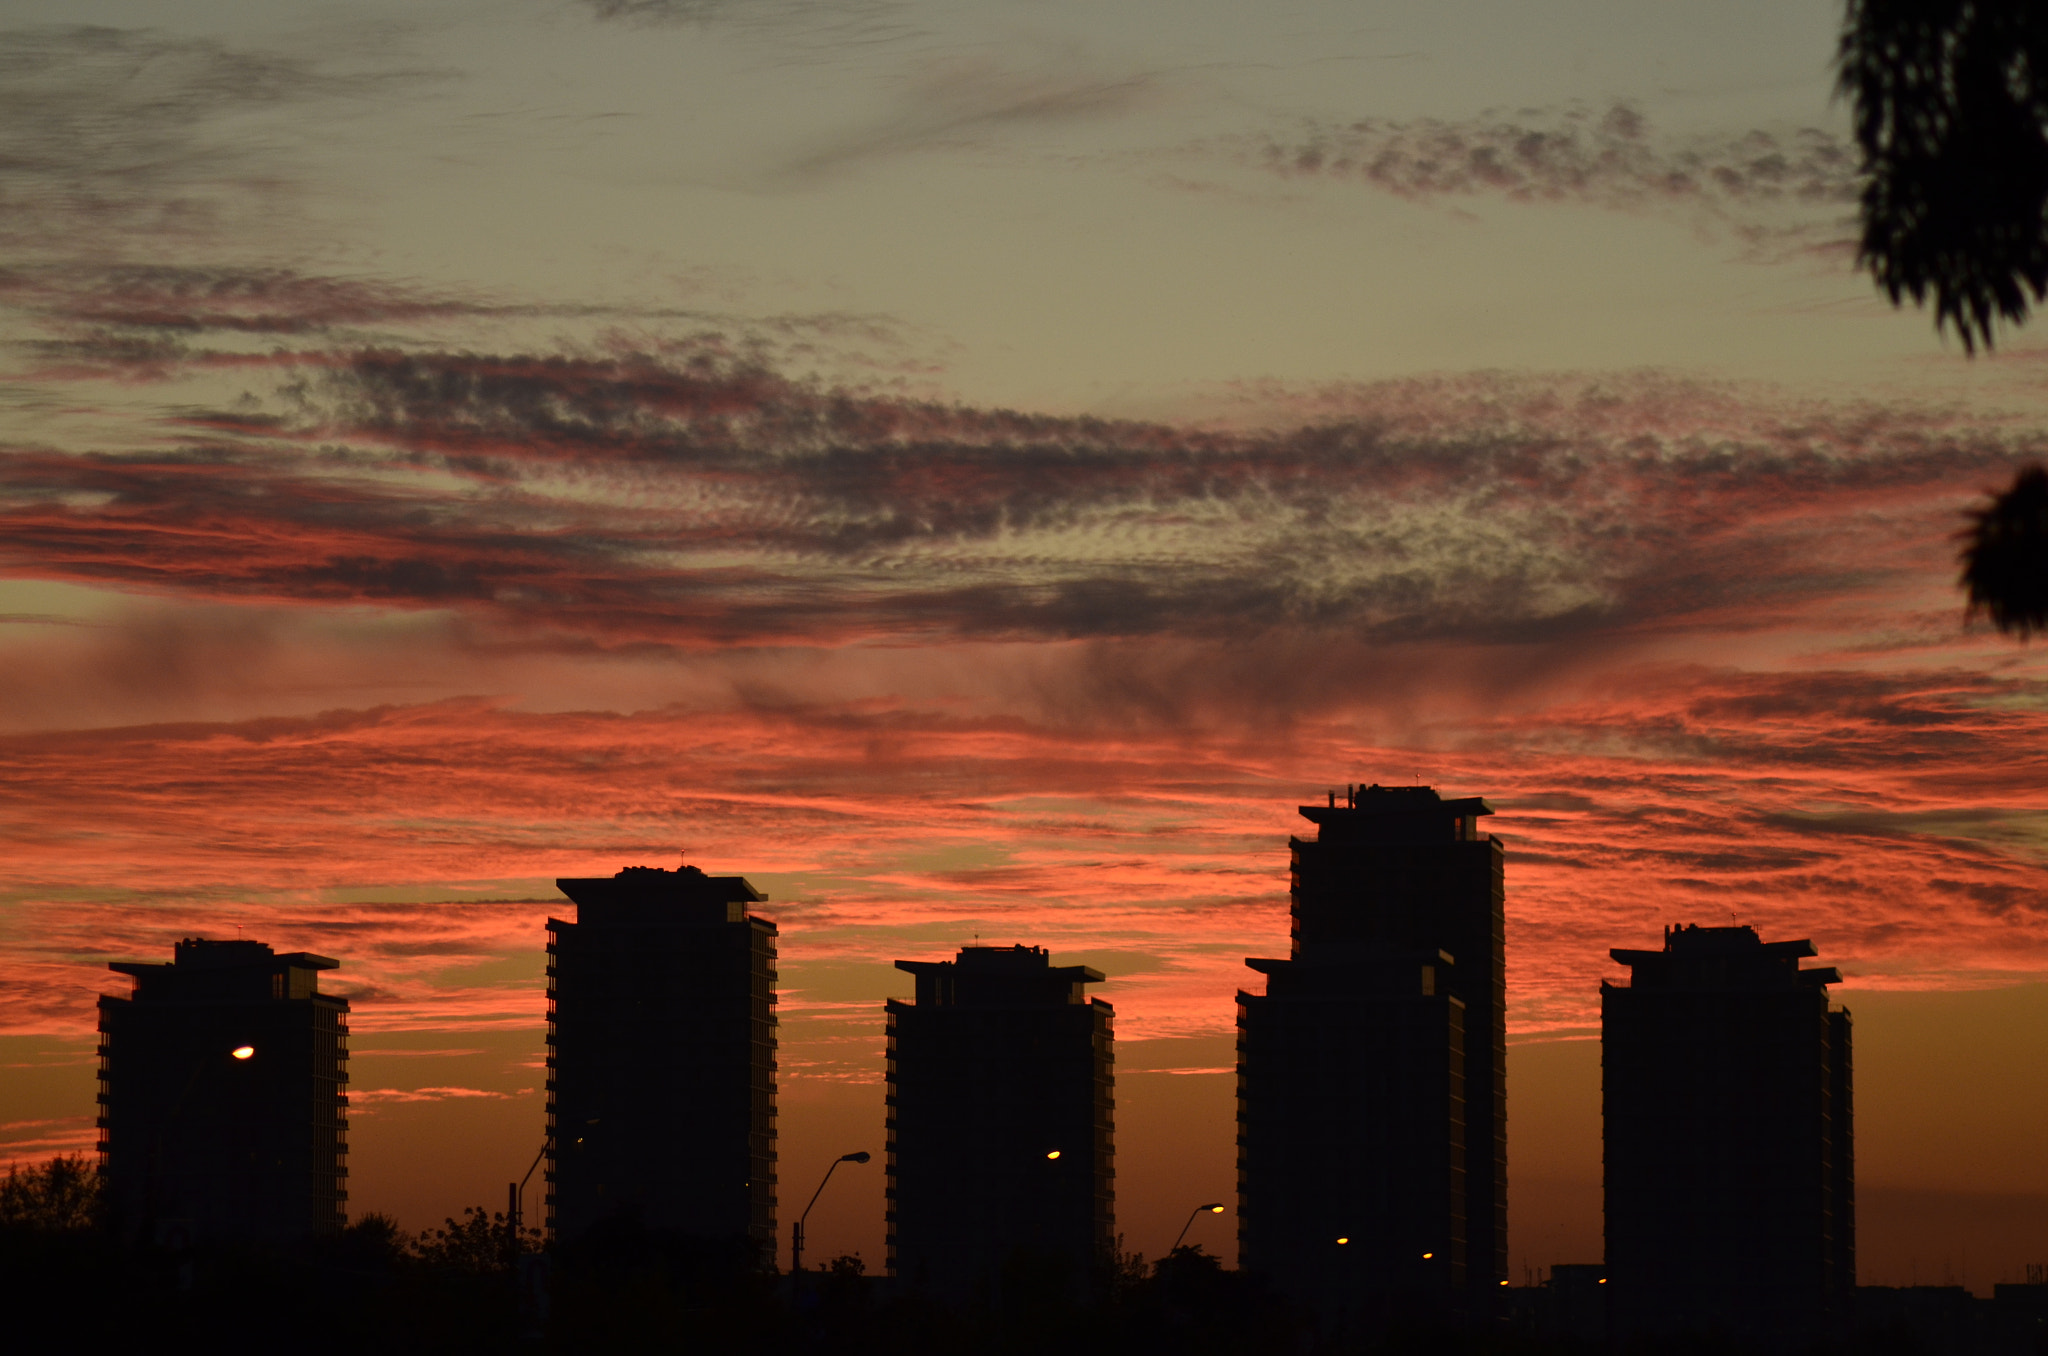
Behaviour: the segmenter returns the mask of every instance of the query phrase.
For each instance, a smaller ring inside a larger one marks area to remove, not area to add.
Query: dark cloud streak
[[[1464,121],[1363,119],[1346,124],[1313,123],[1291,134],[1268,134],[1249,143],[1252,160],[1274,174],[1344,181],[1422,203],[1494,197],[1521,202],[1577,203],[1624,211],[1679,212],[1722,223],[1760,258],[1846,248],[1853,243],[1859,157],[1848,139],[1814,127],[1686,136],[1657,133],[1639,108],[1618,102],[1603,111],[1583,106],[1489,111]]]
[[[977,637],[1211,635],[1294,626],[1394,639],[1453,638],[1497,644],[1662,626],[1770,627],[1825,598],[1870,590],[1888,576],[1854,538],[1918,519],[1923,540],[1948,533],[1925,506],[1999,474],[2022,454],[2016,438],[1900,411],[1750,406],[1649,379],[1533,385],[1500,378],[1444,387],[1398,383],[1356,392],[1346,411],[1271,433],[1247,433],[978,409],[835,388],[783,376],[758,358],[710,343],[658,352],[523,354],[323,348],[240,357],[273,386],[231,407],[180,413],[181,446],[130,454],[15,449],[0,462],[0,518],[9,568],[22,573],[228,597],[469,607],[613,644],[848,639],[867,634]]]
[[[444,77],[445,73],[396,68],[351,69],[330,51],[317,56],[236,47],[213,39],[175,36],[150,30],[77,25],[16,28],[0,32],[0,243],[21,257],[104,259],[124,254],[159,254],[167,241],[214,241],[227,227],[260,219],[274,232],[296,191],[283,131],[247,119],[273,110],[323,101],[332,106],[383,98]]]

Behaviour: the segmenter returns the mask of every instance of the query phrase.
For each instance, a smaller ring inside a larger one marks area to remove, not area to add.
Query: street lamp
[[[524,1188],[553,1144],[551,1133],[543,1141],[541,1148],[526,1173],[517,1183],[509,1184],[508,1195],[508,1233],[512,1255],[517,1258],[518,1240],[522,1225]]]
[[[800,1274],[805,1224],[810,1210],[815,1204],[839,1164],[846,1162],[867,1164],[872,1156],[865,1150],[842,1155],[830,1165],[818,1188],[795,1224],[792,1236],[792,1294],[797,1283],[795,1275]]]
[[[1196,1207],[1191,1213],[1168,1253],[1177,1251],[1196,1217],[1205,1212],[1220,1214],[1227,1208],[1221,1203],[1208,1203]]]

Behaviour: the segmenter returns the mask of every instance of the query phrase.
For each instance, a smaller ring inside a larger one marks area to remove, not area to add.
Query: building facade
[[[1632,969],[1629,984],[1602,984],[1607,1277],[1617,1326],[1622,1337],[1691,1331],[1799,1345],[1832,1331],[1852,1303],[1855,1283],[1854,1172],[1850,1015],[1830,1005],[1826,986],[1841,978],[1834,968],[1800,969],[1799,961],[1817,953],[1809,940],[1764,943],[1751,927],[1684,927],[1667,929],[1662,950],[1613,950],[1611,956]]]
[[[1040,947],[963,947],[952,961],[897,961],[897,967],[916,976],[915,1001],[888,1004],[887,1221],[890,1274],[948,1299],[996,1301],[1026,1272],[1053,1286],[1084,1287],[1114,1254],[1113,1009],[1084,990],[1105,977],[1085,966],[1054,967]]]
[[[573,1240],[604,1224],[710,1245],[747,1245],[759,1266],[772,1266],[776,1227],[776,927],[746,908],[767,898],[740,876],[714,877],[687,865],[674,871],[632,866],[609,878],[562,878],[556,886],[577,905],[577,921],[548,920],[548,1220],[558,1239]]]
[[[347,1001],[318,991],[317,974],[340,963],[309,953],[279,954],[260,942],[187,939],[176,943],[172,963],[115,962],[108,968],[133,978],[130,995],[100,997],[99,1148],[112,1216],[123,1237],[175,1246],[203,1242],[278,1242],[337,1230],[347,1223]]]
[[[1445,800],[1430,788],[1369,786],[1330,794],[1328,805],[1300,807],[1320,831],[1315,840],[1292,839],[1292,933],[1290,958],[1247,961],[1268,977],[1266,994],[1239,993],[1240,1264],[1340,1310],[1371,1310],[1406,1301],[1441,1302],[1473,1286],[1495,1287],[1506,1279],[1504,850],[1476,824],[1490,809],[1481,798]]]

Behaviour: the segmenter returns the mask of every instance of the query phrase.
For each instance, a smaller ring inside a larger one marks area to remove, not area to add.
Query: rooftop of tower
[[[1632,968],[1631,988],[1776,988],[1824,986],[1842,981],[1839,971],[1832,967],[1800,968],[1799,961],[1818,955],[1810,939],[1764,942],[1752,926],[1702,926],[1689,924],[1665,928],[1663,950],[1613,948],[1610,957]]]
[[[579,906],[578,921],[640,925],[661,924],[692,925],[743,921],[746,905],[768,899],[742,876],[711,876],[695,866],[683,865],[674,870],[642,866],[626,867],[611,877],[557,879],[557,888]]]
[[[302,998],[317,995],[317,972],[340,968],[339,960],[306,952],[279,953],[267,944],[247,939],[183,938],[176,943],[172,963],[110,961],[108,969],[134,978],[134,995],[150,998]]]
[[[1299,813],[1319,826],[1323,840],[1340,838],[1397,841],[1470,841],[1485,837],[1476,831],[1477,816],[1495,813],[1481,796],[1446,800],[1434,788],[1423,786],[1387,787],[1376,785],[1347,785],[1342,792],[1330,790],[1327,806],[1299,806]]]
[[[897,960],[894,966],[917,977],[916,1001],[920,1006],[1040,1004],[1050,1002],[1075,1004],[1087,1002],[1083,985],[1104,982],[1103,972],[1087,966],[1053,966],[1045,948],[1024,945],[1005,946],[963,946],[952,961]]]

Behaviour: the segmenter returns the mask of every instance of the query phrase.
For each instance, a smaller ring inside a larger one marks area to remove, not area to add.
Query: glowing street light
[[[1338,1246],[1348,1245],[1350,1241],[1349,1236],[1340,1236],[1335,1241]]]
[[[1169,1253],[1178,1250],[1186,1234],[1194,1219],[1200,1214],[1206,1212],[1217,1214],[1223,1213],[1227,1207],[1221,1203],[1208,1203],[1196,1207],[1188,1218]]]
[[[255,1048],[251,1045],[242,1045],[230,1051],[232,1058],[240,1061],[248,1061],[255,1053]]]
[[[1058,1160],[1061,1156],[1061,1150],[1054,1149],[1050,1151],[1045,1155],[1048,1161]]]

